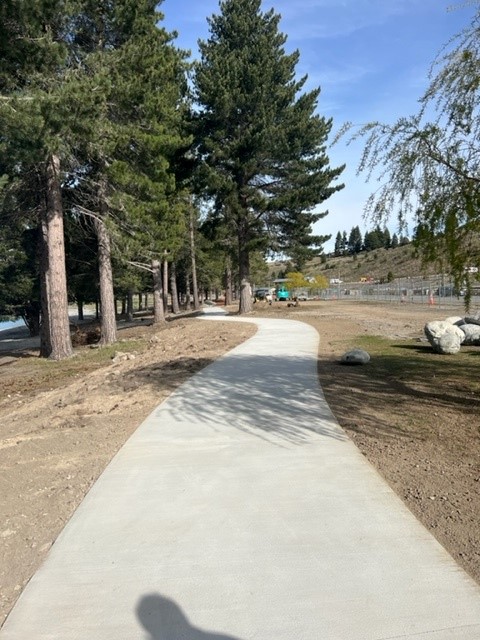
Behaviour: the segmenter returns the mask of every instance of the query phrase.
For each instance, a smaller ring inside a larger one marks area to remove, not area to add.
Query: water
[[[0,331],[11,329],[13,328],[25,326],[24,322],[21,318],[17,320],[13,321],[8,321],[0,322]]]

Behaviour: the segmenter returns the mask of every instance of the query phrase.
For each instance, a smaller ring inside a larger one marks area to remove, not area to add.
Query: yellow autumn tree
[[[324,289],[328,288],[329,284],[328,280],[325,276],[321,274],[316,274],[311,280],[309,284],[310,288],[315,289]]]
[[[301,272],[288,272],[286,275],[286,279],[287,279],[285,284],[287,289],[291,291],[295,289],[306,288],[310,287],[310,283]]]
[[[327,279],[324,275],[318,274],[312,277],[307,278],[300,272],[290,272],[286,274],[286,288],[290,291],[298,289],[302,289],[315,290],[328,288],[329,284]]]

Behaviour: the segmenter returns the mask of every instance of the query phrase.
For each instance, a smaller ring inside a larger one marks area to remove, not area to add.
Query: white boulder
[[[463,331],[465,335],[464,344],[469,345],[480,345],[480,324],[474,324],[468,323],[470,324],[465,324],[461,326],[461,330]]]
[[[352,365],[363,364],[367,364],[370,360],[370,355],[365,351],[359,348],[355,348],[347,352],[342,356],[341,361],[342,363]]]
[[[477,314],[473,316],[469,316],[465,317],[465,323],[467,324],[471,324],[480,325],[480,314]]]
[[[465,333],[457,325],[444,321],[433,321],[426,324],[424,328],[424,331],[427,338],[434,350],[440,353],[451,354],[457,353],[465,339]]]
[[[465,319],[459,316],[452,316],[445,319],[445,322],[458,326],[465,324]]]
[[[455,354],[459,352],[462,344],[458,335],[453,333],[447,332],[440,336],[436,347],[439,353],[451,355]]]

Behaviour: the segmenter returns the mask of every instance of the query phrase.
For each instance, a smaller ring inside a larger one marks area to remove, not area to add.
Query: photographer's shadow
[[[138,618],[143,626],[149,634],[147,640],[241,640],[240,638],[208,631],[204,631],[196,627],[192,626],[180,607],[174,601],[162,596],[158,594],[150,594],[142,597],[137,606],[136,611]]]

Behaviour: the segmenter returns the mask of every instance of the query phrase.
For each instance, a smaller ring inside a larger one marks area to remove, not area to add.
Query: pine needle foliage
[[[208,40],[200,42],[201,59],[195,69],[195,101],[198,106],[197,129],[199,155],[202,161],[202,173],[207,190],[214,202],[217,218],[227,225],[238,244],[241,287],[240,311],[249,311],[249,254],[251,250],[270,249],[303,256],[307,248],[320,243],[323,238],[311,236],[311,225],[325,215],[313,210],[343,185],[333,184],[344,168],[330,168],[325,146],[333,122],[318,115],[317,110],[320,88],[309,92],[303,91],[307,77],[296,78],[296,66],[299,60],[299,52],[286,53],[286,36],[279,31],[280,15],[273,11],[261,12],[261,0],[226,0],[220,3],[220,13],[209,18],[210,35]]]

